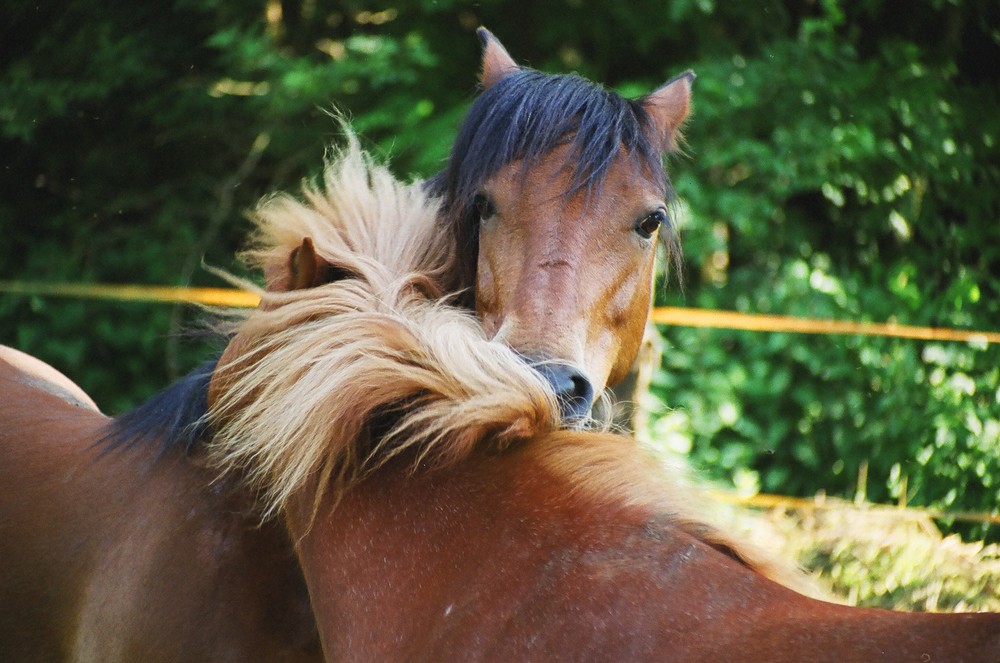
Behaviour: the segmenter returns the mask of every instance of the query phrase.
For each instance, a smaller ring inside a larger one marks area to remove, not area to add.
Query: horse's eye
[[[495,205],[490,197],[485,194],[478,194],[475,199],[474,205],[478,215],[482,221],[488,220],[495,216],[497,212]]]
[[[635,228],[637,233],[645,239],[650,239],[666,221],[666,213],[664,209],[659,209],[641,218],[637,223]]]

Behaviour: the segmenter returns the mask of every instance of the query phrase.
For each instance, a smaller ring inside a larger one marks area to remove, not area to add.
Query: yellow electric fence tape
[[[820,334],[838,334],[895,337],[912,339],[958,341],[988,343],[1000,343],[1000,333],[911,326],[892,323],[879,323],[803,318],[788,316],[753,314],[725,311],[671,307],[657,307],[651,311],[651,320],[659,324],[734,329],[739,330]]]
[[[0,292],[29,295],[97,299],[132,302],[193,303],[212,306],[239,307],[256,307],[259,302],[259,297],[256,293],[228,288],[214,288],[101,284],[46,283],[9,281],[0,281]]]
[[[657,307],[652,309],[650,319],[658,324],[770,332],[880,336],[916,339],[987,343],[1000,343],[1000,332],[962,330],[904,325],[891,322],[879,323],[807,318],[676,307]],[[101,299],[119,301],[175,303],[192,303],[215,306],[238,307],[255,307],[260,301],[256,293],[228,288],[210,288],[100,284],[48,283],[13,281],[0,281],[0,292],[29,295]]]

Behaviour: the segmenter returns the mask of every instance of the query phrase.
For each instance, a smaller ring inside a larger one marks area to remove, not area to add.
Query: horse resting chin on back
[[[656,244],[661,241],[676,262],[680,249],[667,211],[672,192],[663,166],[662,155],[675,149],[690,106],[692,73],[687,71],[640,100],[629,100],[578,76],[546,74],[518,66],[499,42],[485,29],[479,30],[484,47],[481,80],[482,94],[475,100],[460,129],[446,169],[429,182],[430,189],[444,199],[441,215],[454,229],[457,239],[459,287],[470,288],[474,307],[488,336],[503,342],[537,367],[557,392],[565,420],[586,418],[597,395],[626,377],[640,347],[651,302]]]
[[[385,169],[372,165],[350,137],[347,151],[325,171],[325,191],[309,187],[303,203],[287,196],[270,199],[255,214],[259,230],[251,258],[264,269],[269,285],[259,309],[235,326],[235,334],[210,380],[208,417],[213,434],[204,444],[205,462],[250,487],[266,517],[280,516],[295,544],[326,660],[719,661],[786,663],[804,661],[941,661],[983,663],[1000,661],[1000,615],[909,614],[834,605],[791,590],[809,583],[705,523],[697,494],[644,455],[631,439],[596,431],[565,429],[553,386],[447,296],[455,253],[451,236],[437,232],[438,201],[418,186],[396,184]]]

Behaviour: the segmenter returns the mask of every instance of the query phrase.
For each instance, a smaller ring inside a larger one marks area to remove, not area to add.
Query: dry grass
[[[822,508],[812,509],[777,508],[754,512],[734,508],[731,516],[734,527],[746,529],[747,535],[796,560],[823,583],[837,597],[848,604],[915,611],[1000,611],[1000,545],[977,542],[964,542],[956,535],[943,537],[932,519],[922,514],[888,507],[856,506],[849,502],[827,498]]]

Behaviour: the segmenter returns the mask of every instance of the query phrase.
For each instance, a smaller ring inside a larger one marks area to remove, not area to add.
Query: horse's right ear
[[[305,237],[300,245],[292,250],[285,261],[274,261],[264,267],[266,289],[271,292],[284,292],[319,286],[327,282],[335,272],[334,268],[322,258],[317,255],[311,238]],[[232,338],[219,359],[209,382],[206,400],[209,407],[217,400],[222,389],[227,388],[227,382],[233,369],[232,363],[239,361],[248,348],[246,340],[238,334]],[[259,306],[266,311],[270,306],[265,299]]]
[[[289,291],[314,287],[327,282],[330,270],[330,265],[317,255],[311,238],[304,237],[301,245],[292,250],[285,264],[272,265],[265,268],[265,279],[267,289],[273,291]]]
[[[668,152],[676,149],[680,138],[680,129],[690,112],[691,96],[691,85],[696,76],[693,71],[689,70],[673,79],[641,100],[642,105],[652,120],[656,134],[655,139],[659,140],[662,152]]]
[[[289,258],[289,290],[295,290],[313,287],[319,284],[319,278],[323,269],[323,265],[317,255],[311,238],[306,237],[300,246],[293,250]]]
[[[495,36],[484,27],[480,27],[477,32],[483,46],[482,69],[479,82],[484,90],[489,88],[506,75],[520,69],[506,50]]]

